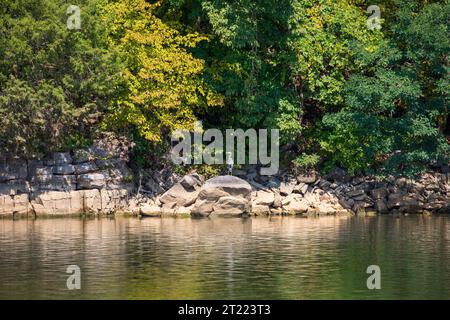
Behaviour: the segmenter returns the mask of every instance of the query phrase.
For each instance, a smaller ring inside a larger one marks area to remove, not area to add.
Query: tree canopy
[[[69,2],[64,0],[5,0],[0,10],[0,151],[2,155],[37,157],[48,152],[79,147],[106,129],[127,135],[141,146],[144,154],[167,145],[172,130],[179,129],[192,130],[196,121],[201,120],[205,126],[217,128],[279,128],[282,143],[296,165],[327,170],[334,166],[346,167],[350,172],[381,175],[398,174],[411,175],[419,173],[431,165],[448,164],[450,125],[448,104],[449,82],[449,28],[450,4],[448,0],[380,0],[381,29],[367,28],[367,2],[362,0],[117,0],[78,0],[81,11],[81,30],[69,30],[66,25]]]

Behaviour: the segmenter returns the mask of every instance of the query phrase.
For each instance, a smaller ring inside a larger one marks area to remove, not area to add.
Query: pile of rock
[[[408,180],[404,178],[392,179],[386,182],[381,182],[369,177],[350,177],[343,169],[335,168],[324,178],[313,172],[296,176],[260,177],[240,175],[247,180],[232,176],[221,176],[215,177],[203,183],[203,179],[196,174],[186,176],[165,193],[148,202],[141,212],[163,214],[189,213],[193,216],[208,216],[213,215],[226,216],[291,214],[308,216],[349,214],[353,213],[367,215],[379,213],[450,213],[450,192],[449,175],[441,173],[427,173],[417,180]]]
[[[168,215],[185,213],[195,217],[224,216],[264,215],[295,214],[311,215],[326,214],[340,214],[349,213],[339,203],[338,199],[331,194],[319,189],[302,184],[281,183],[280,188],[268,188],[252,180],[247,181],[234,176],[218,176],[208,180],[202,184],[203,180],[197,173],[186,176],[178,183],[162,195],[141,205],[138,211],[144,215]]]

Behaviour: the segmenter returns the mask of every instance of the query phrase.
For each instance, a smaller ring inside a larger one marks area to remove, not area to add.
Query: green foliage
[[[191,172],[196,172],[202,176],[206,179],[223,174],[227,171],[226,170],[224,165],[212,165],[203,164],[199,165],[194,165],[187,167],[180,166],[176,166],[175,171],[178,174],[182,176],[190,173]]]
[[[308,170],[316,168],[320,160],[320,157],[316,154],[308,154],[302,153],[301,155],[296,158],[293,162],[296,167],[297,168],[301,170]]]
[[[82,28],[78,31],[66,30],[68,0],[3,0],[0,10],[0,155],[39,156],[50,151],[70,149],[88,145],[99,130],[113,130],[129,136],[134,143],[134,159],[140,167],[169,165],[170,161],[164,156],[170,146],[168,139],[173,129],[192,130],[197,120],[202,120],[205,128],[279,128],[286,158],[291,162],[293,154],[301,154],[293,163],[302,170],[339,165],[353,173],[400,174],[411,175],[423,171],[429,164],[449,163],[450,117],[448,107],[449,87],[449,27],[450,5],[448,0],[379,0],[383,21],[381,30],[369,30],[366,26],[368,3],[362,0],[161,0],[80,0]],[[216,174],[222,168],[205,166],[197,169],[209,174]]]
[[[292,14],[289,20],[291,31],[288,43],[295,55],[295,61],[291,66],[296,89],[303,99],[310,103],[326,106],[334,106],[342,103],[343,98],[342,94],[347,75],[361,70],[361,65],[358,59],[353,59],[358,51],[371,52],[377,49],[382,32],[368,30],[366,26],[367,17],[364,11],[359,8],[350,1],[342,0],[323,0],[317,1],[301,0],[292,2]]]
[[[90,136],[92,127],[97,123],[108,109],[110,101],[115,97],[117,84],[121,81],[119,74],[114,52],[106,49],[105,35],[94,9],[95,0],[78,1],[82,11],[82,29],[78,31],[69,31],[66,26],[68,1],[40,0],[36,1],[26,0],[19,1],[5,0],[0,9],[0,103],[0,146],[1,154],[16,154],[24,156],[30,156],[54,150],[67,148],[66,141],[70,140],[71,134],[78,135],[82,141]]]
[[[407,175],[413,175],[423,171],[429,163],[448,163],[450,148],[442,133],[445,122],[449,115],[448,106],[448,55],[450,48],[448,37],[448,17],[450,13],[449,1],[421,6],[417,2],[403,3],[400,7],[397,20],[392,25],[392,39],[387,39],[378,51],[365,57],[367,64],[366,71],[361,74],[353,75],[346,84],[345,95],[345,107],[338,113],[325,115],[323,122],[327,130],[321,143],[323,149],[328,151],[330,162],[348,167],[351,172],[361,172],[396,173]]]
[[[103,10],[102,19],[107,26],[110,46],[119,51],[122,59],[125,63],[124,78],[126,82],[124,94],[116,102],[116,107],[113,113],[108,117],[107,126],[129,130],[136,128],[140,135],[149,141],[160,142],[163,134],[179,128],[192,129],[197,119],[195,114],[197,110],[202,110],[221,103],[220,97],[206,87],[201,76],[205,65],[202,60],[194,58],[188,50],[207,38],[197,33],[182,34],[165,23],[154,14],[160,5],[160,1],[150,4],[142,0],[122,0],[120,1],[104,1],[101,6]]]
[[[292,9],[290,0],[275,1],[271,0],[258,1],[254,0],[235,0],[231,1],[202,1],[202,8],[211,27],[211,40],[206,48],[208,68],[207,73],[207,80],[210,85],[225,96],[225,103],[224,114],[221,120],[226,122],[225,125],[244,128],[281,128],[284,143],[294,138],[300,133],[300,118],[301,112],[295,91],[291,84],[290,73],[290,62],[292,58],[292,53],[287,47],[287,41],[289,34],[289,26],[288,22]],[[218,123],[213,120],[214,126]]]

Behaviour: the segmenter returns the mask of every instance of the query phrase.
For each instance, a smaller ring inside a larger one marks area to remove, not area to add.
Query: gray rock
[[[195,188],[197,186],[201,186],[202,183],[200,179],[193,175],[185,175],[180,182],[183,187],[187,189],[191,188]]]
[[[234,176],[218,176],[211,179],[207,180],[201,189],[196,202],[191,212],[192,216],[207,216],[214,212],[216,215],[240,215],[249,211],[250,211],[250,200],[252,189],[251,185],[244,180]]]
[[[355,202],[352,198],[348,199],[341,198],[343,199],[339,199],[339,204],[344,208],[348,210],[352,210],[353,206],[354,206]]]
[[[71,157],[70,153],[66,152],[67,153],[53,153],[49,159],[44,160],[44,164],[48,166],[59,165],[71,164],[73,161],[72,157]]]
[[[352,179],[344,169],[338,167],[334,167],[326,176],[326,179],[336,182],[348,182]]]
[[[76,189],[76,177],[73,175],[37,175],[32,178],[31,183],[31,188],[33,192],[40,191],[38,190],[47,191],[70,191]]]
[[[365,191],[360,189],[358,189],[351,191],[347,192],[347,194],[345,194],[349,197],[353,197],[351,198],[357,197],[363,195],[365,195]]]
[[[28,179],[29,179],[36,174],[36,168],[40,168],[44,167],[44,162],[41,160],[29,160],[27,161],[28,171]],[[50,172],[46,174],[51,174],[51,172]]]
[[[180,183],[176,183],[175,185],[162,195],[159,199],[161,203],[167,207],[168,206],[172,208],[181,207],[188,207],[196,201],[198,196],[200,192],[200,188],[186,188]]]
[[[17,194],[28,193],[30,192],[30,187],[28,182],[24,180],[11,180],[4,183],[0,183],[0,195],[10,195],[12,196]]]
[[[274,203],[275,199],[275,196],[273,192],[266,190],[260,190],[259,192],[258,190],[255,198],[253,201],[256,205],[265,205],[270,206]]]
[[[250,195],[252,191],[252,188],[250,184],[244,180],[237,177],[231,176],[217,176],[206,181],[202,187],[199,195],[199,199],[203,200],[207,200],[216,201],[221,197],[226,196],[239,196],[245,198],[250,199]]]
[[[283,208],[287,213],[292,214],[301,214],[306,213],[309,207],[308,202],[299,195],[294,193],[282,200],[282,204]]]
[[[325,190],[330,188],[332,184],[332,183],[326,180],[321,180],[319,184],[319,187]]]
[[[281,181],[279,190],[280,194],[286,196],[292,193],[294,188],[296,184],[296,181],[290,181],[288,182],[282,182]]]
[[[225,197],[221,197],[218,201],[213,204],[213,209],[212,213],[216,215],[225,216],[239,216],[249,211],[249,201],[246,199],[241,197],[227,196]]]
[[[311,184],[316,182],[317,178],[316,174],[313,171],[312,173],[299,175],[298,174],[297,179],[296,177],[298,183],[302,183]]]
[[[417,200],[403,193],[393,193],[389,195],[388,199],[387,206],[390,209],[397,208],[404,206],[415,205],[417,201]]]
[[[147,191],[148,190],[150,193],[155,194],[159,194],[164,192],[164,190],[160,185],[159,183],[155,181],[152,177],[148,176],[144,185]]]
[[[197,200],[192,210],[191,211],[191,215],[195,217],[206,217],[210,215],[213,210],[214,201],[202,200]]]
[[[282,200],[281,195],[277,192],[275,192],[274,197],[274,201],[272,205],[273,208],[281,208],[282,206]]]
[[[82,174],[91,173],[99,170],[95,162],[84,162],[86,163],[77,164],[74,166],[75,170],[75,173],[78,175]]]
[[[383,214],[388,213],[389,210],[387,206],[385,201],[382,199],[377,199],[375,203],[375,210],[380,213]]]
[[[380,199],[384,199],[388,195],[388,191],[384,188],[380,188],[376,189],[373,189],[371,192],[372,197],[376,200]]]
[[[5,182],[11,180],[27,179],[28,173],[28,169],[27,162],[22,160],[16,159],[8,159],[10,160],[5,160],[0,163],[0,183]]]
[[[271,213],[270,208],[269,206],[265,205],[257,205],[253,203],[252,205],[251,212],[253,214],[258,216],[261,215],[268,215]]]
[[[87,174],[82,174],[78,176],[77,183],[78,189],[101,189],[105,187],[106,185],[106,181],[107,177],[102,173],[89,173]]]
[[[278,179],[274,178],[271,178],[270,180],[265,183],[265,186],[270,189],[279,189],[281,183]]]
[[[73,165],[69,164],[65,164],[63,165],[57,165],[53,167],[52,168],[53,174],[58,175],[70,175],[75,173],[75,168]]]
[[[370,201],[370,198],[366,195],[365,194],[361,195],[352,197],[353,200],[358,201]]]

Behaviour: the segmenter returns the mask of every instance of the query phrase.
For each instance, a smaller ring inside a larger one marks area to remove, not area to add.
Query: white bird
[[[229,175],[232,175],[232,172],[234,163],[233,159],[231,155],[231,152],[228,152],[226,153],[227,157],[226,162],[227,166],[227,170]]]

